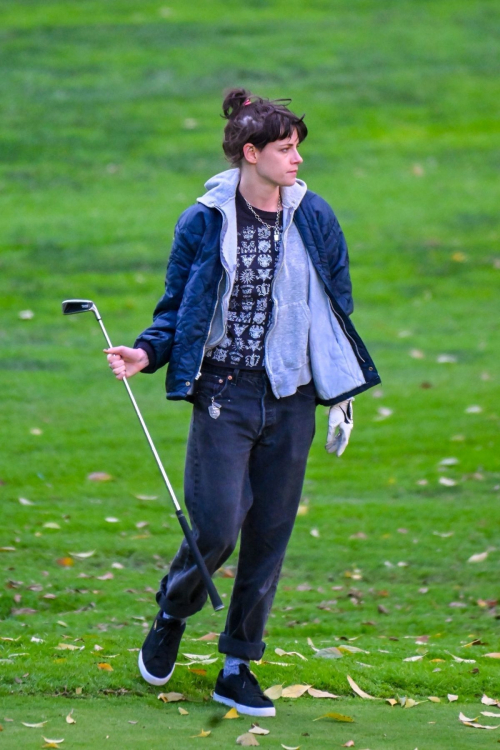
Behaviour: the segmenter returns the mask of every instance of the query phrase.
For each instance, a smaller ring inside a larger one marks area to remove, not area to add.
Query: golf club
[[[123,382],[144,432],[159,469],[175,508],[176,515],[183,531],[186,541],[196,562],[214,609],[217,611],[225,608],[220,598],[196,543],[190,527],[178,502],[175,494],[140,411],[126,378],[124,377]],[[100,326],[108,346],[111,349],[112,345],[96,305],[90,300],[71,299],[62,302],[62,312],[66,315],[93,312]]]

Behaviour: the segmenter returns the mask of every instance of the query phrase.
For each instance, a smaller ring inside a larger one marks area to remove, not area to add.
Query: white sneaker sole
[[[240,704],[233,700],[220,695],[214,692],[212,697],[215,701],[236,709],[239,713],[259,717],[274,717],[276,713],[275,707],[263,708],[256,708],[250,707]]]
[[[170,679],[173,673],[175,668],[175,663],[170,672],[166,677],[162,678],[151,675],[147,670],[144,664],[142,656],[142,649],[139,655],[138,660],[138,664],[141,675],[145,681],[152,685],[157,686],[161,686],[166,684]]]

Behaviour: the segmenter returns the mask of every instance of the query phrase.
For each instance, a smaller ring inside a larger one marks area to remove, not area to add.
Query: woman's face
[[[299,140],[296,130],[290,137],[269,143],[261,150],[259,150],[253,147],[254,161],[256,172],[261,179],[276,186],[290,186],[295,183],[299,166],[304,161],[298,152]]]

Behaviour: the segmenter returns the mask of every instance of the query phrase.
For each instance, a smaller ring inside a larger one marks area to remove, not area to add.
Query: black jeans
[[[241,530],[241,541],[237,571],[225,628],[219,639],[219,652],[246,659],[259,660],[264,652],[263,632],[273,601],[287,545],[292,531],[301,494],[307,459],[315,428],[315,389],[312,382],[299,388],[293,396],[275,399],[266,372],[241,371],[204,364],[201,377],[196,381],[193,412],[188,442],[185,472],[185,501],[200,551],[211,575],[225,562],[234,550]],[[163,611],[175,617],[185,618],[200,610],[206,601],[207,594],[187,545],[184,540],[157,595],[157,602]],[[211,418],[208,410],[213,401],[221,406],[218,419]]]

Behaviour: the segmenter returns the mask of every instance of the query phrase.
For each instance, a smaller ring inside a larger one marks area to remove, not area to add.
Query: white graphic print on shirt
[[[272,232],[267,226],[262,226],[243,214],[241,231],[238,225],[238,238],[236,278],[229,304],[227,334],[217,347],[206,354],[206,357],[220,364],[250,368],[262,368],[264,364],[264,342],[272,311],[272,300],[271,295],[272,281],[277,263],[277,253]]]

